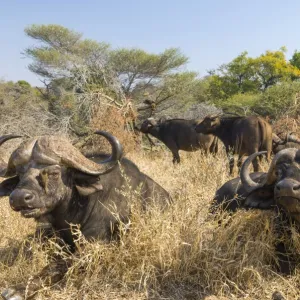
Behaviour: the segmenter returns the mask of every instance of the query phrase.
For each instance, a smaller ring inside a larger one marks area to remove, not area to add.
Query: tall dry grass
[[[169,191],[175,201],[168,210],[161,212],[154,205],[147,213],[141,213],[138,203],[132,202],[132,215],[129,233],[124,227],[124,232],[119,243],[106,244],[99,242],[89,243],[79,236],[78,253],[73,256],[73,263],[63,281],[51,288],[41,287],[39,294],[40,299],[270,299],[273,292],[278,290],[288,299],[297,299],[300,295],[300,266],[295,275],[288,277],[281,276],[275,272],[276,257],[273,246],[278,238],[289,238],[290,250],[300,255],[299,234],[296,230],[292,230],[292,239],[288,235],[278,236],[274,229],[276,216],[274,212],[262,211],[240,211],[232,216],[225,212],[221,212],[216,216],[209,215],[208,210],[216,189],[229,179],[228,174],[227,159],[223,153],[216,157],[203,155],[199,152],[189,153],[182,153],[182,164],[173,167],[171,154],[167,151],[158,152],[138,152],[129,154],[130,158],[139,166],[142,171],[149,175]],[[34,231],[34,223],[30,220],[23,219],[16,213],[10,210],[7,199],[2,199],[0,207],[0,289],[21,282],[26,283],[27,279],[48,263],[51,253],[61,250],[51,241],[46,248],[36,242],[32,243],[33,258],[27,260],[21,253],[15,258],[18,248],[27,235]]]

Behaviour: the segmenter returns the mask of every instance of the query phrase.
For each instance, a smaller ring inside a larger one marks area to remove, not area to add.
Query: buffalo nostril
[[[295,185],[294,187],[293,185],[293,190],[299,190],[300,189],[300,185]]]
[[[24,195],[24,199],[26,202],[31,201],[34,197],[34,195],[29,193],[27,193]]]

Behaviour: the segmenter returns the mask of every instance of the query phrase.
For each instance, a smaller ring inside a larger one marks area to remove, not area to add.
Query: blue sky
[[[84,0],[47,0],[1,0],[0,5],[0,26],[1,30],[0,39],[0,79],[17,81],[23,79],[34,85],[41,85],[37,77],[26,68],[30,60],[23,57],[21,53],[25,48],[36,43],[24,35],[24,28],[31,24],[59,24],[82,33],[84,37],[107,42],[114,47],[139,47],[147,51],[158,53],[169,47],[179,47],[189,58],[188,69],[199,72],[200,76],[205,75],[207,70],[215,68],[231,60],[243,51],[247,50],[250,56],[258,56],[266,50],[276,50],[285,45],[288,49],[287,55],[289,59],[296,48],[300,50],[300,0],[294,0],[281,1],[277,0],[161,0],[146,1],[142,0]]]

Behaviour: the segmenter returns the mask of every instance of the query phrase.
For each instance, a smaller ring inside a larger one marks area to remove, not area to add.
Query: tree
[[[225,64],[215,70],[210,71],[209,86],[208,92],[210,97],[217,103],[225,100],[239,94],[250,93],[250,94],[257,93],[264,91],[271,86],[275,85],[278,83],[293,80],[300,77],[300,70],[290,62],[286,60],[285,53],[286,49],[283,47],[277,51],[267,51],[263,54],[255,58],[248,57],[248,52],[243,52],[227,64]],[[297,56],[295,53],[293,62],[296,63]]]
[[[187,57],[180,53],[179,49],[174,48],[166,49],[163,53],[157,54],[147,53],[146,51],[139,49],[131,49],[121,48],[123,49],[118,49],[111,52],[111,61],[114,69],[117,73],[120,79],[124,92],[128,97],[132,91],[139,82],[144,82],[143,87],[146,88],[152,84],[156,80],[160,79],[165,76],[168,75],[187,63],[188,59]]]
[[[300,77],[300,70],[296,67],[286,60],[285,55],[286,50],[283,46],[280,50],[276,51],[266,51],[266,53],[261,55],[258,57],[250,60],[250,65],[254,72],[254,76],[260,83],[260,89],[265,90],[269,87],[276,84],[281,81],[287,81],[296,78]]]
[[[254,73],[250,63],[250,59],[247,52],[245,51],[235,58],[229,63],[221,65],[217,70],[213,70],[209,73],[211,74],[209,91],[211,96],[215,99],[225,99],[239,93],[252,92],[258,90],[258,85],[257,80],[254,79]]]
[[[112,50],[109,44],[86,39],[79,33],[58,25],[31,25],[24,30],[26,34],[40,43],[36,46],[25,49],[25,54],[33,60],[28,69],[40,76],[46,88],[40,91],[49,102],[49,108],[54,113],[61,116],[65,115],[71,120],[76,120],[88,124],[96,107],[103,104],[115,106],[128,115],[125,110],[131,108],[133,104],[139,107],[143,106],[142,111],[156,108],[165,102],[180,101],[186,102],[191,88],[195,86],[196,74],[192,72],[181,72],[180,68],[187,63],[188,58],[181,53],[179,49],[173,48],[168,49],[158,54],[149,53],[141,49],[120,49]],[[145,93],[149,93],[149,102],[145,102]]]
[[[295,51],[291,59],[290,60],[291,65],[299,69],[300,69],[300,52],[296,50]]]

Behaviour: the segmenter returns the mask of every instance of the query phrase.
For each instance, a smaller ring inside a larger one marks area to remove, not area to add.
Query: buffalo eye
[[[283,171],[280,169],[276,169],[275,173],[276,177],[281,178],[282,176]]]
[[[49,177],[54,179],[58,179],[60,175],[60,172],[52,172],[48,173],[48,175]]]

